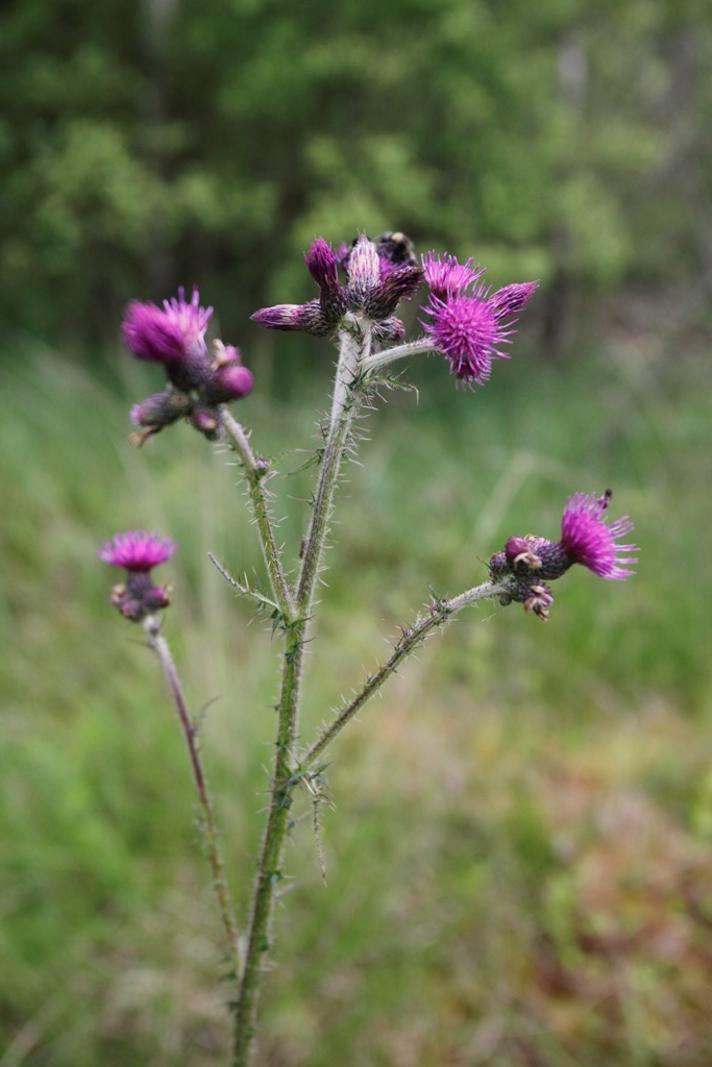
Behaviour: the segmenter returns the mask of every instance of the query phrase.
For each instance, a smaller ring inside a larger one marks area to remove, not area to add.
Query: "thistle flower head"
[[[152,568],[165,562],[174,554],[176,547],[172,541],[147,531],[128,531],[116,535],[102,546],[98,556],[105,562],[126,569],[126,582],[116,585],[112,590],[110,600],[124,618],[136,623],[170,604],[169,586],[155,586],[150,573]]]
[[[178,290],[178,296],[164,301],[163,305],[166,316],[181,332],[188,353],[205,352],[205,335],[209,321],[213,313],[213,307],[203,308],[200,304],[199,290],[194,286],[190,302],[185,302],[185,289],[181,286]]]
[[[358,303],[359,298],[364,299],[370,290],[378,285],[381,277],[379,257],[376,246],[365,234],[360,234],[351,250],[348,262],[348,277],[349,289],[352,299]]]
[[[300,304],[282,304],[260,309],[251,316],[253,320],[270,329],[305,332],[317,336],[327,336],[335,332],[349,311],[369,318],[374,325],[391,319],[399,302],[412,296],[421,281],[422,270],[416,261],[411,241],[403,233],[387,233],[380,237],[377,244],[361,233],[351,244],[342,243],[336,250],[323,237],[317,237],[305,255],[307,268],[321,290],[319,299]],[[404,336],[397,327],[390,325],[376,332],[379,340]],[[340,279],[340,271],[347,278],[344,286]]]
[[[558,579],[577,562],[605,579],[622,580],[635,573],[624,565],[636,564],[637,545],[619,544],[619,540],[633,529],[631,521],[625,516],[608,525],[605,515],[611,496],[608,490],[600,498],[592,494],[576,493],[567,502],[562,516],[561,539],[557,541],[531,535],[510,537],[503,548],[490,558],[489,567],[492,580],[506,583],[502,603],[517,601],[542,618],[546,618],[553,599],[544,579]]]
[[[573,562],[583,565],[602,578],[609,580],[623,580],[635,573],[629,567],[636,564],[636,554],[640,549],[633,543],[620,544],[620,539],[632,531],[633,525],[628,517],[624,516],[609,524],[606,518],[606,513],[611,497],[609,490],[600,497],[591,494],[577,493],[570,497],[563,512],[561,526],[561,544]]]
[[[122,326],[122,334],[127,347],[140,359],[166,363],[177,362],[184,358],[184,339],[180,330],[159,307],[153,304],[131,301],[127,307]]]
[[[212,385],[221,391],[225,402],[247,396],[252,391],[254,384],[254,374],[247,368],[239,364],[225,365],[217,371]]]
[[[323,237],[317,237],[314,241],[305,255],[305,261],[309,272],[320,288],[331,288],[340,286],[338,275],[338,258],[332,246]]]
[[[213,309],[201,307],[198,289],[194,288],[190,301],[186,301],[183,288],[178,290],[178,296],[163,302],[163,308],[135,301],[129,305],[123,324],[124,337],[131,350],[141,358],[156,360],[164,364],[169,386],[133,406],[130,413],[131,421],[140,429],[129,437],[138,445],[180,418],[190,419],[195,428],[212,439],[218,431],[220,415],[217,405],[247,396],[252,390],[254,382],[252,373],[243,366],[239,349],[214,340],[212,360],[208,355],[205,334]]]
[[[233,360],[219,366],[215,371],[203,390],[202,395],[208,404],[226,403],[249,395],[254,385],[254,375],[249,369],[243,366],[239,360]]]
[[[131,351],[140,359],[164,363],[168,366],[178,364],[187,358],[205,354],[205,333],[213,309],[200,307],[198,290],[194,289],[190,303],[186,302],[183,288],[178,290],[178,297],[164,301],[162,310],[156,304],[133,301],[129,304],[125,314],[122,329],[124,340]]]
[[[316,336],[326,336],[334,330],[336,324],[324,312],[321,301],[317,299],[300,305],[292,304],[283,304],[260,309],[251,315],[251,319],[266,328],[287,331],[301,331]]]
[[[423,271],[430,290],[429,299],[423,309],[430,321],[422,324],[437,348],[449,359],[452,371],[461,382],[481,384],[490,377],[493,359],[509,357],[501,347],[512,342],[515,313],[523,307],[536,289],[537,283],[512,284],[494,293],[481,281],[484,271],[470,260],[463,264],[449,254],[438,257],[431,251],[423,259]]]
[[[467,290],[468,286],[475,285],[481,278],[484,273],[484,268],[474,265],[474,260],[470,257],[464,264],[460,263],[456,257],[447,253],[439,256],[432,250],[422,256],[422,261],[424,277],[431,293],[442,300],[452,297],[463,295]]]
[[[458,380],[468,383],[482,384],[489,379],[494,358],[509,358],[500,347],[508,342],[509,332],[501,326],[497,315],[488,300],[482,294],[449,297],[446,301],[432,294],[423,310],[432,320],[423,324],[425,330],[431,337],[437,349],[443,353],[450,362],[452,371]]]
[[[381,273],[379,283],[368,291],[363,302],[365,310],[369,317],[376,322],[390,318],[401,300],[411,298],[420,284],[422,277],[422,271],[418,265],[403,264],[405,265],[391,265],[387,271]]]
[[[99,552],[99,558],[110,565],[123,568],[130,572],[147,572],[171,558],[176,550],[175,542],[151,532],[141,530],[118,533],[103,545]]]
[[[490,301],[497,315],[502,319],[508,319],[519,312],[526,305],[537,289],[540,284],[536,281],[524,283],[513,283],[498,290],[491,296]]]

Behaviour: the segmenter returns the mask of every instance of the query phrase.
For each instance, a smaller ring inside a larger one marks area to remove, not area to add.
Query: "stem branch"
[[[241,969],[238,931],[235,923],[229,889],[226,878],[224,863],[219,844],[219,835],[198,745],[196,727],[188,709],[176,667],[166,640],[160,632],[160,623],[155,616],[149,616],[144,623],[150,646],[157,655],[160,661],[171,696],[174,702],[189,754],[192,772],[199,801],[203,810],[203,826],[206,849],[211,870],[213,884],[221,915],[232,965],[237,980]]]
[[[239,457],[247,484],[265,562],[274,596],[286,621],[291,621],[294,609],[291,595],[284,574],[279,551],[275,539],[272,521],[270,517],[264,481],[269,469],[267,465],[258,460],[253,451],[246,433],[241,425],[224,406],[221,410],[221,422],[233,448]]]
[[[423,337],[416,340],[397,346],[385,349],[370,356],[363,361],[362,368],[363,373],[370,373],[399,359],[420,353],[435,351],[435,345],[431,338]]]
[[[492,598],[507,591],[505,586],[488,582],[464,592],[452,599],[433,602],[427,615],[418,617],[412,626],[404,629],[389,659],[368,677],[361,691],[337,713],[332,721],[314,742],[300,761],[298,773],[303,773],[315,760],[394,672],[402,661],[409,655],[433,632],[442,627],[464,608],[484,599]]]

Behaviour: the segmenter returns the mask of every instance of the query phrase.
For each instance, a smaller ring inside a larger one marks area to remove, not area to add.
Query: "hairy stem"
[[[370,356],[363,361],[362,368],[363,373],[371,373],[395,361],[415,354],[435,351],[435,344],[430,337],[423,337],[413,341],[397,346],[385,349]]]
[[[286,622],[292,621],[294,607],[290,591],[285,578],[278,547],[275,540],[273,524],[269,512],[265,483],[265,479],[269,471],[269,466],[255,456],[244,428],[234,418],[224,406],[221,410],[221,423],[235,452],[239,457],[247,484],[260,541],[273,593]]]
[[[294,781],[291,769],[291,752],[294,744],[300,668],[300,638],[295,626],[287,636],[283,662],[282,682],[278,710],[278,728],[268,817],[262,844],[252,902],[247,949],[236,1010],[233,1067],[247,1067],[255,1033],[258,1003],[262,975],[268,959],[276,889],[282,878],[281,864],[288,828]]]
[[[401,638],[397,643],[390,658],[368,677],[362,689],[351,701],[338,711],[331,723],[326,727],[301,759],[297,773],[302,774],[323,752],[339,733],[397,669],[401,662],[409,655],[432,633],[442,627],[464,608],[484,599],[492,598],[506,592],[506,586],[488,582],[464,592],[453,599],[435,601],[431,604],[428,614],[418,617],[412,626],[403,629]]]
[[[156,653],[160,661],[171,696],[174,702],[189,754],[192,772],[198,798],[203,811],[202,825],[207,855],[210,865],[213,884],[224,928],[230,958],[235,977],[239,977],[241,965],[238,933],[228,886],[213,807],[208,790],[206,778],[197,741],[197,729],[188,709],[178,674],[167,641],[160,632],[160,621],[154,616],[149,616],[144,623],[150,646]]]
[[[298,727],[300,690],[306,634],[313,608],[313,597],[330,518],[340,465],[358,403],[354,388],[364,359],[370,353],[371,335],[370,323],[354,321],[340,335],[340,351],[335,380],[329,427],[320,465],[311,518],[305,541],[292,624],[287,626],[278,714],[278,728],[268,816],[262,844],[252,902],[247,950],[237,1003],[233,1067],[247,1067],[254,1041],[260,988],[269,953],[276,889],[282,877],[281,865],[289,824],[289,815],[294,789],[300,777],[293,774],[294,750]]]
[[[371,325],[367,322],[354,323],[353,332],[344,329],[340,335],[340,352],[334,386],[329,428],[322,456],[312,514],[305,543],[297,592],[297,602],[304,615],[311,615],[313,596],[328,528],[341,461],[358,404],[358,398],[354,386],[369,356],[371,344]]]

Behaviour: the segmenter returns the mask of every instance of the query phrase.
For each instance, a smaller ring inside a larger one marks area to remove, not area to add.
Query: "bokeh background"
[[[476,394],[456,390],[442,358],[418,359],[405,372],[419,394],[397,393],[370,420],[361,465],[349,468],[307,682],[304,736],[386,651],[385,641],[434,591],[452,594],[484,577],[483,561],[512,533],[553,534],[568,493],[614,488],[614,510],[634,516],[642,563],[630,583],[609,585],[582,571],[563,580],[547,627],[515,608],[482,607],[430,642],[339,742],[328,773],[334,810],[322,813],[328,885],[322,886],[308,805],[295,829],[265,1006],[259,1067],[707,1067],[712,1061],[712,869],[710,484],[712,219],[709,212],[712,25],[702,0],[364,1],[285,3],[264,0],[24,0],[4,6],[0,26],[0,231],[2,554],[0,776],[0,1067],[219,1067],[229,1041],[217,922],[196,832],[186,757],[154,661],[106,602],[112,576],[96,559],[97,544],[116,529],[145,525],[175,536],[181,550],[169,569],[176,596],[166,622],[194,707],[207,705],[203,742],[237,901],[244,912],[258,840],[274,716],[276,642],[208,565],[208,548],[235,570],[263,573],[235,467],[185,425],[167,431],[139,453],[127,443],[127,409],[161,378],[120,349],[117,323],[128,298],[158,299],[197,281],[225,339],[241,344],[258,383],[239,413],[282,472],[274,484],[288,556],[295,561],[312,471],[297,472],[314,446],[333,361],[328,343],[259,332],[247,317],[258,306],[311,293],[300,255],[317,232],[334,241],[390,229],[487,264],[491,281],[542,280],[508,362]]]

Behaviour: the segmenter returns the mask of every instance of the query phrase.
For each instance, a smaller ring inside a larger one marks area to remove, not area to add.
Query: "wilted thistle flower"
[[[177,548],[171,540],[147,531],[129,531],[117,534],[103,545],[99,552],[99,558],[110,565],[126,569],[126,583],[113,586],[111,601],[125,618],[137,622],[149,615],[168,606],[170,602],[168,586],[154,586],[150,570],[170,559]]]
[[[511,576],[513,580],[505,601],[516,600],[543,617],[541,606],[548,612],[550,591],[543,581],[557,579],[575,564],[580,564],[606,580],[624,580],[635,572],[629,567],[636,563],[637,545],[630,543],[620,543],[620,539],[632,531],[633,525],[628,517],[624,516],[609,524],[606,515],[612,494],[609,489],[602,495],[576,493],[568,500],[562,516],[560,541],[530,535],[511,537],[506,543],[504,549],[491,557],[489,567],[494,581]]]
[[[438,350],[446,356],[457,379],[466,383],[482,384],[489,379],[494,358],[510,358],[501,347],[510,343],[516,321],[514,317],[524,306],[536,290],[538,282],[531,282],[511,285],[495,292],[481,282],[484,271],[470,260],[463,264],[449,254],[439,257],[430,251],[423,259],[424,274],[430,290],[429,299],[423,310],[430,319],[422,324]]]
[[[135,436],[139,443],[182,417],[189,418],[193,425],[211,439],[215,436],[219,423],[218,405],[249,395],[253,386],[253,374],[242,365],[239,349],[215,340],[213,359],[209,355],[204,337],[213,309],[201,307],[198,289],[194,289],[189,303],[181,287],[177,297],[163,302],[163,309],[149,303],[130,302],[125,315],[122,330],[125,343],[138,358],[163,363],[168,379],[168,388],[149,397],[132,408],[131,419],[142,431]]]
[[[270,329],[305,332],[317,336],[326,336],[335,332],[347,312],[362,314],[378,326],[377,335],[380,340],[395,340],[404,337],[405,327],[392,315],[401,299],[410,299],[421,281],[422,269],[412,260],[412,246],[404,234],[383,235],[378,246],[364,235],[359,236],[351,247],[341,246],[337,252],[321,237],[316,238],[305,256],[307,269],[320,288],[320,298],[301,304],[281,304],[258,310],[252,316],[253,320]],[[340,269],[346,276],[344,285],[339,278]]]

